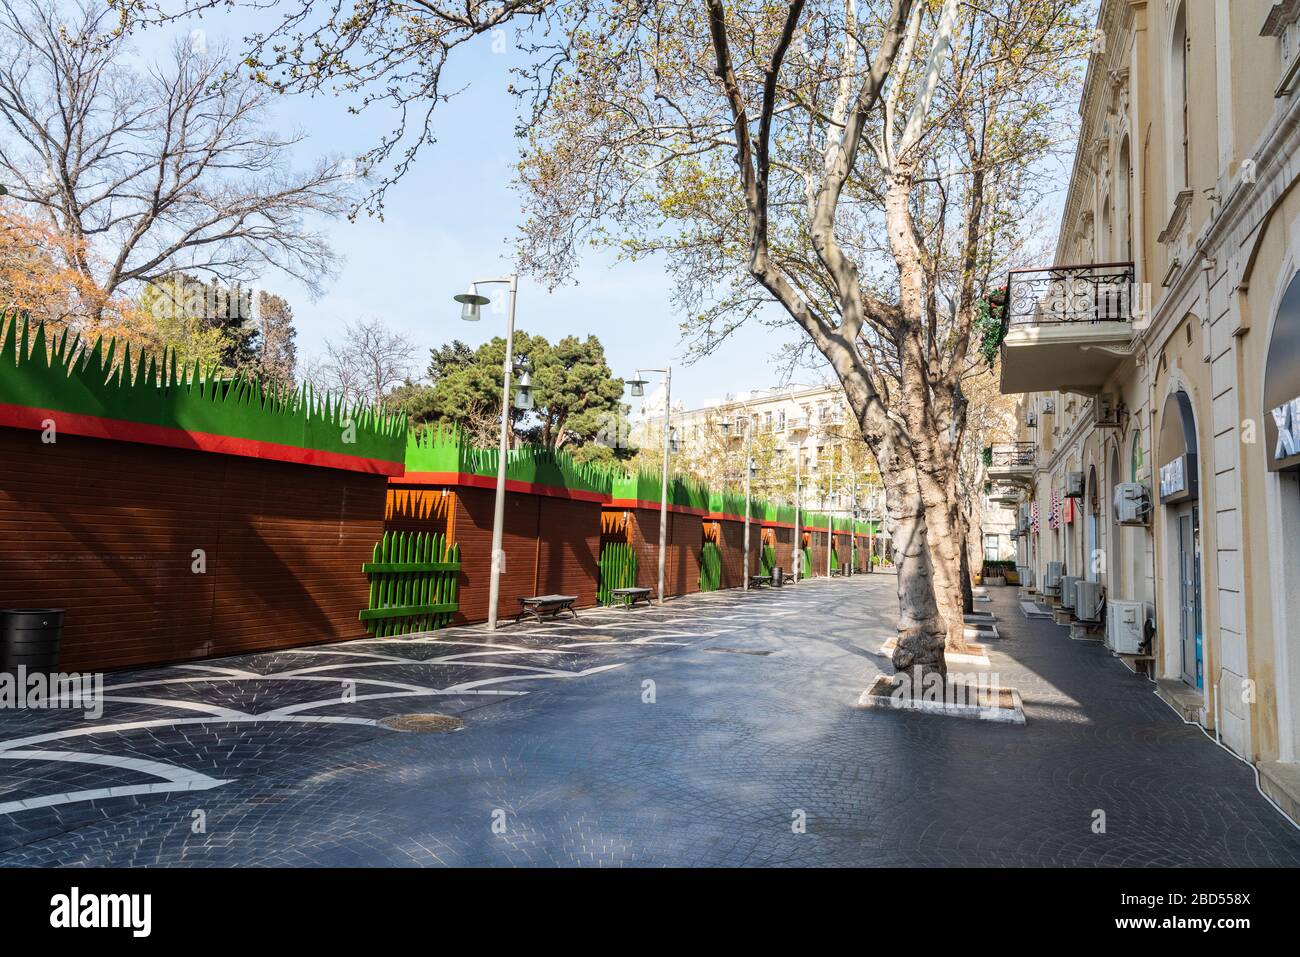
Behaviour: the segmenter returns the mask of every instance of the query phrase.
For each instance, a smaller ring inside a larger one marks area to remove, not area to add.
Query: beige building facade
[[[1002,390],[1019,395],[1017,446],[995,450],[992,474],[1019,487],[1018,560],[1033,570],[1035,588],[1060,590],[1057,575],[1094,582],[1104,594],[1106,617],[1137,608],[1146,641],[1128,660],[1152,670],[1165,699],[1259,769],[1262,789],[1295,819],[1300,808],[1300,451],[1300,101],[1300,0],[1103,0],[1080,110],[1082,125],[1053,267],[1009,274],[1002,348]]]
[[[738,393],[723,400],[688,409],[681,405],[673,409],[670,425],[678,450],[698,457],[720,448],[740,453],[749,428],[774,451],[767,470],[795,474],[801,479],[801,507],[816,511],[848,512],[856,504],[863,515],[884,516],[883,491],[873,464],[866,468],[868,458],[841,387],[828,385],[812,386],[797,385]],[[657,405],[648,402],[634,419],[630,430],[634,446],[653,449],[661,439],[663,425],[662,398]],[[853,461],[860,467],[848,475],[845,464]],[[739,458],[734,472],[740,474]]]

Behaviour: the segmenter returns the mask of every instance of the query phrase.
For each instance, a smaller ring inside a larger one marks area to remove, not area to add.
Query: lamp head
[[[630,391],[630,395],[634,397],[644,397],[644,388],[648,381],[642,378],[641,379],[639,369],[635,377],[626,381]]]
[[[490,303],[490,298],[477,294],[472,287],[469,292],[453,296],[454,300],[462,304],[461,318],[465,321],[479,321],[481,317],[480,308]]]

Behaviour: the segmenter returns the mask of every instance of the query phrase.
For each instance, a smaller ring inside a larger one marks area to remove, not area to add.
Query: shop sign
[[[1287,460],[1300,456],[1300,398],[1296,398],[1272,410],[1271,414],[1277,433],[1275,445],[1272,456],[1274,468]]]
[[[1159,477],[1160,500],[1165,501],[1188,492],[1187,477],[1187,456],[1182,454],[1160,468]]]

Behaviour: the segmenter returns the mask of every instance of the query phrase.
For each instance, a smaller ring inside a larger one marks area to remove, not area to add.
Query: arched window
[[[1186,4],[1179,6],[1175,20],[1171,40],[1171,69],[1170,74],[1173,85],[1173,104],[1176,110],[1174,117],[1175,125],[1175,136],[1174,149],[1179,160],[1177,171],[1181,176],[1181,181],[1177,184],[1179,189],[1186,189],[1190,184],[1190,155],[1189,77],[1190,41],[1186,18]]]
[[[1115,218],[1118,224],[1119,240],[1119,256],[1122,261],[1134,261],[1131,199],[1132,193],[1132,174],[1130,142],[1126,135],[1121,143],[1118,156],[1115,190],[1116,200]]]
[[[1141,442],[1141,430],[1135,428],[1131,448],[1131,469],[1130,482],[1137,482],[1139,473],[1143,466],[1143,452]]]
[[[1112,257],[1112,250],[1113,246],[1112,237],[1113,230],[1111,218],[1111,206],[1109,196],[1103,201],[1101,226],[1098,232],[1097,243],[1097,256],[1100,261],[1110,261]]]

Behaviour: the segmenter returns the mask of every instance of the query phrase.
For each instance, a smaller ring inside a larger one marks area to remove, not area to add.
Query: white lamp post
[[[745,415],[743,419],[737,419],[738,424],[742,423],[746,434],[745,453],[745,470],[744,483],[745,505],[743,548],[743,589],[747,592],[750,588],[750,540],[751,508],[751,480],[756,467],[752,455],[753,423],[749,416]],[[724,436],[730,432],[730,422],[724,420],[721,425]]]
[[[504,569],[503,532],[508,446],[508,428],[511,403],[511,380],[513,357],[513,342],[518,274],[512,274],[505,278],[478,280],[471,283],[469,291],[453,298],[462,305],[461,318],[466,321],[480,321],[481,307],[490,303],[488,298],[477,293],[480,285],[507,284],[509,296],[505,358],[503,368],[503,385],[498,470],[495,499],[489,589],[488,630],[495,631],[497,625],[501,574]],[[531,378],[525,368],[520,384],[520,396],[527,401],[527,405],[519,404],[523,408],[531,408]]]
[[[670,443],[671,387],[671,367],[663,369],[653,369],[637,370],[636,377],[627,381],[632,397],[644,397],[644,388],[648,381],[641,377],[644,372],[662,373],[665,378],[665,402],[661,486],[660,531],[658,562],[658,601],[660,605],[664,604],[668,510],[667,493]]]
[[[794,569],[794,583],[799,584],[802,565],[801,529],[800,524],[800,512],[802,481],[801,475],[802,459],[802,441],[796,449],[796,475],[794,527],[794,544],[792,558]]]

